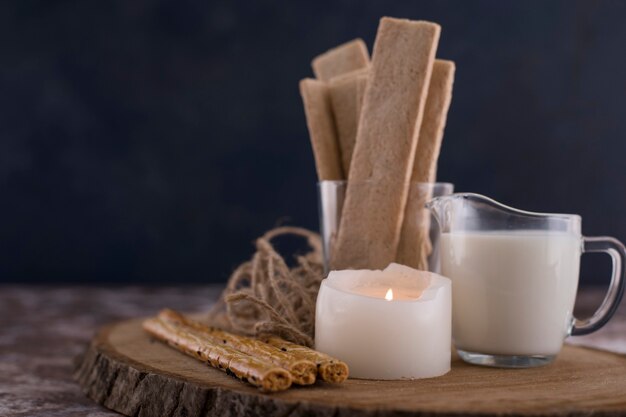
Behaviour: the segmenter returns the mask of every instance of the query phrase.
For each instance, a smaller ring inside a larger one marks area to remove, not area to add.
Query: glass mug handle
[[[606,253],[611,257],[613,266],[611,279],[607,293],[601,305],[591,317],[584,320],[574,319],[573,327],[571,333],[573,336],[589,334],[598,330],[606,324],[613,315],[617,309],[623,296],[625,283],[626,249],[622,243],[616,239],[609,237],[583,237],[583,253],[598,252]]]

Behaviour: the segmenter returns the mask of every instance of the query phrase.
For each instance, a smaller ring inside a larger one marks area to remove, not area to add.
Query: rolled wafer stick
[[[324,82],[312,79],[305,79],[300,82],[300,91],[303,101],[308,129],[313,151],[319,181],[328,180],[340,180],[344,178],[341,162],[340,153],[337,141],[335,123],[332,111],[328,86]]]
[[[286,370],[269,363],[238,351],[230,347],[208,342],[207,338],[198,337],[188,332],[181,326],[158,319],[152,318],[143,322],[143,328],[154,337],[168,344],[178,350],[190,356],[207,362],[212,366],[236,377],[257,387],[266,392],[273,392],[285,390],[291,386],[292,380],[291,374]]]
[[[431,189],[416,183],[433,183],[436,179],[437,161],[440,151],[447,115],[451,101],[455,69],[455,65],[453,61],[435,60],[424,112],[424,117],[421,125],[406,208],[396,260],[399,263],[423,270],[428,270],[428,257],[432,250],[429,233],[430,225],[430,215],[423,205],[432,198]]]
[[[350,166],[349,178],[339,231],[331,258],[331,269],[357,268],[382,269],[395,260],[399,241],[420,127],[440,31],[439,25],[428,22],[383,18],[379,26],[362,107],[354,152]]]
[[[223,346],[227,346],[256,358],[266,361],[290,371],[294,383],[301,385],[309,385],[316,382],[317,368],[314,362],[302,358],[298,358],[259,340],[243,336],[236,335],[219,329],[214,327],[207,326],[199,322],[190,319],[175,311],[168,309],[164,309],[159,313],[158,318],[167,323],[176,323],[190,329],[190,333],[198,334],[204,337],[210,338],[212,342]]]
[[[312,361],[317,365],[318,373],[319,377],[326,382],[337,383],[345,381],[349,375],[349,369],[347,364],[326,354],[314,350],[304,346],[292,343],[277,337],[269,337],[264,339],[265,342],[297,358]]]
[[[338,140],[342,161],[342,167],[345,174],[349,172],[350,163],[355,145],[359,118],[362,103],[363,93],[367,80],[368,74],[367,68],[363,68],[334,78],[329,82],[329,88],[333,112],[336,123]]]
[[[317,79],[323,81],[328,81],[334,77],[359,69],[366,67],[369,62],[369,54],[366,45],[362,39],[358,38],[333,48],[322,54],[314,58],[311,64],[314,73]]]

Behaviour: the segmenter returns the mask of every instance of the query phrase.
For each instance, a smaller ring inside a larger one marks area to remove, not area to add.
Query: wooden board
[[[541,368],[518,370],[497,369],[467,365],[455,357],[451,372],[445,376],[427,380],[405,381],[384,381],[350,380],[338,385],[319,383],[309,387],[297,387],[278,394],[265,394],[231,377],[149,338],[140,327],[141,320],[132,320],[105,327],[99,332],[78,364],[75,376],[88,396],[107,407],[129,416],[367,416],[449,415],[453,414],[474,415],[626,415],[626,357],[608,352],[571,346],[565,347],[554,364]]]

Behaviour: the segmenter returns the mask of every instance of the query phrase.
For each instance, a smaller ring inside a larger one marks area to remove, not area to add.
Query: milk
[[[556,355],[560,350],[563,340],[569,333],[578,281],[581,250],[581,238],[573,233],[542,231],[483,232],[443,233],[440,244],[443,275],[452,279],[453,311],[453,338],[457,349],[469,352],[496,355]]]

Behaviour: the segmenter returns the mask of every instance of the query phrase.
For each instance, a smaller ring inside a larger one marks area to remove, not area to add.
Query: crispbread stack
[[[347,189],[338,233],[333,241],[330,265],[331,269],[360,268],[381,268],[394,261],[425,269],[430,251],[429,216],[422,206],[431,196],[425,186],[416,186],[416,182],[433,182],[451,94],[454,62],[434,59],[440,32],[439,26],[433,23],[382,17],[370,63],[365,44],[359,39],[341,45],[315,58],[311,65],[319,81],[326,85],[334,131],[334,144],[338,153],[321,158],[317,150],[315,157],[318,170],[323,158],[335,165],[340,161],[343,179],[347,180]],[[307,114],[310,132],[312,122]]]

